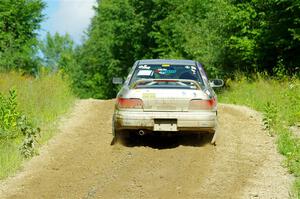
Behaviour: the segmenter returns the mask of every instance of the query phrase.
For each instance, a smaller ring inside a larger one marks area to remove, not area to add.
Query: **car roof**
[[[146,59],[144,60],[138,60],[138,64],[140,65],[141,64],[163,64],[180,65],[195,65],[196,63],[195,61],[191,60],[183,60],[167,59]]]

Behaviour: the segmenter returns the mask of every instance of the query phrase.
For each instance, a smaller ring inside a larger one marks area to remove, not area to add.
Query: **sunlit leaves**
[[[37,44],[37,31],[40,27],[40,23],[43,19],[42,10],[46,5],[40,0],[1,0],[0,7],[0,70],[20,69],[20,68],[31,72],[31,69],[37,67],[37,62],[35,59],[35,48],[34,48]]]

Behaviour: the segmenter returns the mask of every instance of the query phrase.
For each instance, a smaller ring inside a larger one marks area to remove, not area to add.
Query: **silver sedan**
[[[195,61],[189,60],[165,60],[154,59],[150,60],[137,60],[117,96],[113,118],[113,133],[115,141],[123,132],[135,132],[142,136],[146,133],[165,132],[186,132],[190,131],[198,133],[208,132],[215,133],[211,142],[215,144],[217,135],[216,131],[217,121],[217,97],[212,87],[219,87],[223,85],[223,80],[217,80],[209,81],[201,64]],[[121,83],[118,79],[116,78],[114,83]]]

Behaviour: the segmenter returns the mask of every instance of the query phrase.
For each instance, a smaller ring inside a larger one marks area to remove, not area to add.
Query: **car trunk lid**
[[[143,111],[147,112],[150,111],[166,111],[170,112],[174,111],[175,112],[188,111],[191,99],[195,98],[204,97],[201,93],[201,92],[195,90],[173,89],[143,89],[142,93],[141,98],[143,102]]]

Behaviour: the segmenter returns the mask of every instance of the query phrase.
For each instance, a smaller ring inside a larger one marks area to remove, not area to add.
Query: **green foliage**
[[[57,122],[60,116],[67,112],[72,105],[75,99],[70,89],[67,77],[62,75],[61,73],[49,74],[43,71],[41,71],[39,78],[34,78],[31,76],[26,76],[16,72],[0,73],[0,91],[2,97],[0,101],[0,108],[5,104],[5,109],[12,107],[8,109],[16,111],[4,111],[16,116],[10,118],[11,123],[16,123],[16,127],[12,128],[13,125],[8,124],[9,128],[5,132],[5,137],[3,137],[3,131],[1,131],[0,146],[0,179],[1,179],[15,172],[20,166],[24,158],[28,158],[37,153],[39,144],[42,144],[51,138],[57,130]],[[14,88],[18,93],[10,89]],[[3,121],[1,118],[0,122],[1,126]]]
[[[205,69],[209,76],[215,77],[222,75],[231,70],[232,66],[230,63],[230,69],[226,68],[226,59],[229,56],[225,56],[225,44],[227,40],[232,34],[229,30],[231,30],[228,24],[231,20],[230,17],[234,11],[234,7],[226,1],[222,0],[205,1],[189,0],[183,9],[181,16],[183,22],[179,30],[182,31],[185,38],[185,42],[181,44],[184,48],[186,54],[183,58],[187,58],[197,60],[204,64]]]
[[[9,96],[7,97],[0,93],[0,108],[1,112],[0,117],[0,139],[4,140],[15,139],[20,137],[22,131],[23,137],[23,142],[20,148],[22,156],[26,158],[32,157],[36,152],[35,144],[37,141],[37,136],[40,131],[39,128],[35,128],[28,120],[25,115],[21,113],[18,109],[17,99],[17,95],[16,90],[12,89],[14,90],[9,90]]]
[[[300,102],[299,98],[300,94],[300,83],[299,79],[295,78],[289,78],[285,80],[280,80],[280,81],[275,78],[271,79],[262,77],[263,75],[258,74],[256,77],[248,78],[244,76],[240,77],[237,76],[236,80],[227,80],[226,84],[228,88],[220,97],[222,101],[226,102],[235,103],[241,103],[256,109],[263,112],[275,114],[277,111],[277,117],[278,121],[285,121],[287,125],[296,125],[300,123],[300,117],[298,117],[300,112]]]
[[[99,5],[95,8],[96,14],[92,21],[86,40],[77,53],[77,60],[79,65],[74,71],[72,76],[76,92],[82,97],[107,98],[114,97],[118,89],[111,83],[112,77],[120,76],[125,77],[135,60],[145,58],[196,58],[188,54],[200,46],[193,46],[193,42],[187,43],[190,36],[188,31],[205,16],[209,9],[214,4],[207,1],[199,1],[191,0],[182,2],[182,1],[155,0],[145,1],[127,0],[122,2],[114,0],[112,1],[104,0],[99,2]],[[204,50],[199,53],[204,57],[208,54]],[[192,39],[199,40],[196,36],[197,32]],[[206,32],[202,39],[206,37],[209,32]],[[200,26],[197,30],[201,30],[204,26]],[[220,47],[216,46],[210,52]],[[201,47],[207,49],[205,45]],[[214,39],[218,36],[215,34]],[[214,68],[217,74],[217,69]],[[192,20],[195,18],[199,20]]]
[[[37,35],[36,31],[40,28],[40,23],[43,19],[42,10],[46,5],[41,0],[2,0],[0,6],[0,70],[22,69],[31,72],[33,68],[37,67],[38,63],[35,54],[35,48],[37,44]]]
[[[300,81],[294,78],[290,80],[287,86],[289,88],[284,92],[282,93],[285,97],[287,99],[284,107],[289,109],[288,110],[288,113],[286,119],[289,125],[293,125],[294,124],[300,126]],[[287,107],[292,107],[294,108],[289,108]]]
[[[264,108],[263,117],[263,123],[265,127],[270,133],[272,136],[273,134],[274,127],[278,122],[277,107],[271,102],[267,102],[267,103]]]
[[[24,137],[22,144],[20,148],[21,155],[25,158],[29,158],[37,154],[36,144],[38,141],[38,136],[40,136],[40,128],[36,128],[29,122],[27,118],[23,115],[20,119],[19,125],[20,127],[20,129]]]
[[[125,77],[135,60],[146,58],[159,58],[194,59],[203,63],[209,76],[221,76],[232,77],[235,71],[242,71],[249,74],[266,71],[270,74],[281,77],[299,74],[300,52],[300,1],[279,0],[273,1],[264,1],[250,0],[246,1],[210,0],[188,0],[184,1],[174,0],[149,0],[145,1],[129,0],[122,1],[110,0],[101,0],[95,8],[96,14],[91,23],[86,40],[78,50],[76,58],[78,63],[72,74],[75,90],[82,97],[110,98],[115,96],[117,89],[111,82],[112,77],[118,76]]]
[[[256,70],[260,71],[267,70],[270,74],[280,61],[290,75],[296,72],[300,62],[298,54],[300,53],[299,43],[293,34],[294,30],[299,29],[300,11],[300,6],[299,1],[280,0],[272,1],[256,1],[252,0],[250,1],[245,1],[236,4],[237,8],[237,12],[242,14],[238,19],[244,19],[244,23],[238,20],[233,20],[234,25],[241,31],[233,34],[240,39],[253,41],[250,44],[246,43],[242,46],[249,47],[252,45],[250,53],[247,60],[251,62],[247,65],[254,64],[251,68],[250,72]],[[238,52],[229,48],[228,54],[231,56]],[[241,65],[239,66],[235,64],[238,68],[246,68]],[[248,55],[246,54],[242,52],[242,55]],[[235,17],[236,13],[232,16]],[[239,56],[238,58],[244,58]]]
[[[10,174],[14,174],[20,166],[23,160],[23,158],[19,150],[20,142],[19,140],[14,140],[14,142],[11,140],[6,140],[0,139],[0,152],[1,150],[0,157],[0,179],[2,179],[10,175]]]
[[[139,14],[135,13],[133,8],[131,5],[129,0],[124,1],[110,0],[105,0],[100,2],[98,7],[96,8],[96,14],[92,21],[87,40],[81,47],[77,55],[77,60],[80,66],[76,68],[75,67],[73,75],[75,91],[82,97],[107,98],[115,97],[117,90],[112,84],[112,77],[123,76],[128,73],[128,68],[131,67],[138,54],[140,54],[140,50],[144,52],[145,48],[142,49],[141,36],[143,29]]]
[[[59,72],[54,74],[41,71],[39,77],[35,78],[31,76],[25,76],[15,72],[4,73],[0,73],[0,91],[7,92],[13,87],[18,91],[18,95],[17,102],[20,110],[27,116],[31,119],[35,126],[39,126],[43,129],[42,138],[44,137],[43,133],[49,129],[47,125],[52,123],[57,120],[58,116],[64,114],[68,109],[74,100],[74,96],[69,86],[69,81],[67,77]]]
[[[9,91],[9,95],[7,98],[4,94],[0,93],[0,140],[1,138],[5,138],[7,139],[12,138],[18,136],[18,127],[17,129],[18,120],[21,114],[17,109],[16,92],[16,90],[11,90]]]
[[[57,33],[56,32],[53,36],[48,32],[46,36],[46,39],[39,44],[39,48],[42,54],[42,58],[44,61],[44,65],[48,68],[49,68],[53,71],[62,70],[67,73],[71,71],[75,64],[74,53],[74,43],[73,41],[68,34],[62,36]]]

